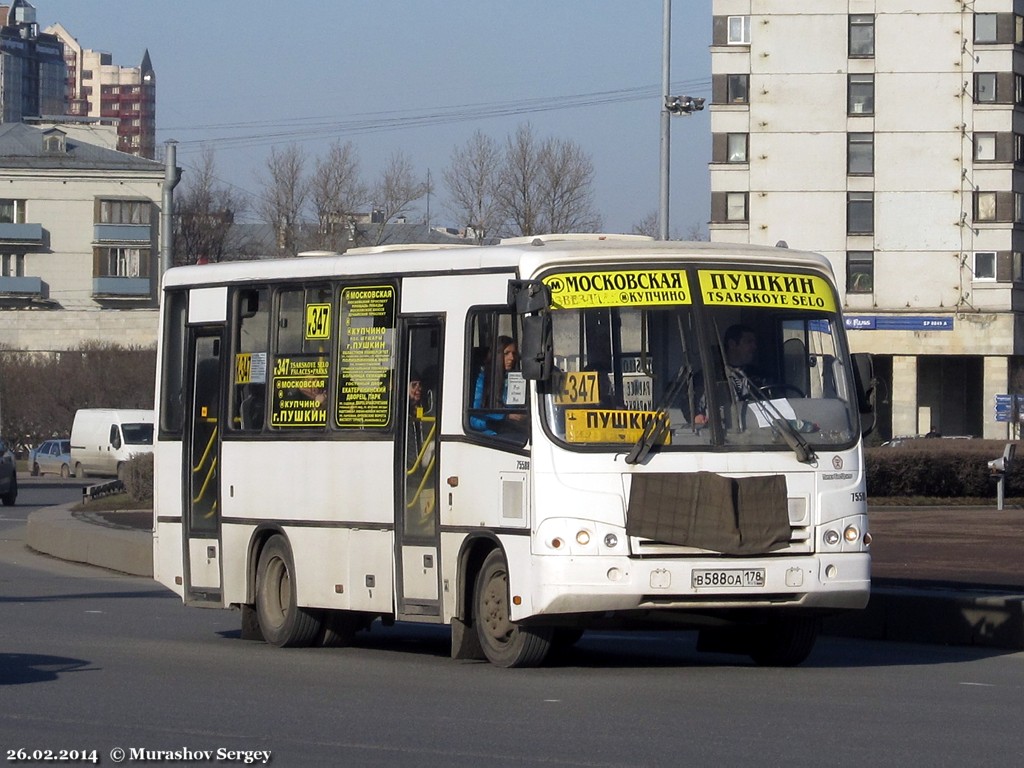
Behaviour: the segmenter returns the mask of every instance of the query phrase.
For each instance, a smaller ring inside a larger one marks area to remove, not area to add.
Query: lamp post
[[[671,0],[663,0],[663,35],[662,86],[663,102],[661,112],[660,161],[660,185],[658,227],[660,240],[669,240],[669,191],[670,139],[670,120],[672,115],[689,115],[696,111],[703,111],[705,98],[669,95],[670,81]]]

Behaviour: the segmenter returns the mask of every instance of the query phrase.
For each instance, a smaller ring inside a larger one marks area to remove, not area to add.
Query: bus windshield
[[[547,427],[557,440],[574,449],[622,451],[642,439],[655,441],[663,450],[707,449],[710,445],[749,450],[794,448],[794,443],[812,448],[847,446],[859,436],[858,412],[839,318],[830,288],[822,278],[787,275],[746,272],[761,291],[713,291],[712,270],[697,270],[696,278],[680,269],[676,285],[703,285],[695,297],[689,290],[679,291],[673,303],[671,291],[659,291],[650,304],[630,305],[628,292],[593,297],[588,305],[557,298],[551,311],[555,375],[546,390],[542,390]],[[803,286],[806,292],[823,294],[809,299],[793,292]]]

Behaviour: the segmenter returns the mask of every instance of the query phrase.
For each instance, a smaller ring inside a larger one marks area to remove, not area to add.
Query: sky
[[[111,53],[114,64],[137,67],[148,49],[157,81],[157,142],[177,141],[178,164],[187,173],[199,163],[204,147],[212,147],[219,179],[254,196],[271,149],[298,143],[311,165],[335,140],[354,143],[364,178],[375,179],[393,152],[403,151],[424,178],[429,171],[435,191],[429,200],[429,222],[436,226],[459,226],[447,208],[442,173],[456,151],[478,130],[500,142],[528,122],[540,138],[573,139],[594,162],[594,200],[606,232],[627,232],[659,207],[663,34],[663,0],[233,0],[33,0],[41,30],[59,21],[84,47]],[[706,111],[671,119],[670,236],[705,230],[709,214],[710,121]],[[711,4],[705,0],[674,0],[671,11],[670,94],[705,97],[710,105]],[[425,199],[417,215],[428,214]]]

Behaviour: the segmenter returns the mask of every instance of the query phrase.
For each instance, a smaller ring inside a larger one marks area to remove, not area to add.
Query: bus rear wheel
[[[477,577],[474,594],[474,623],[485,656],[494,665],[505,668],[539,666],[550,652],[552,641],[552,629],[547,627],[527,627],[512,622],[509,617],[508,567],[501,550],[493,550],[487,556]]]
[[[321,637],[322,621],[319,612],[299,607],[297,603],[293,560],[286,539],[280,535],[274,535],[267,542],[260,555],[256,578],[256,609],[259,626],[264,638],[269,644],[279,647],[291,647],[308,646]]]

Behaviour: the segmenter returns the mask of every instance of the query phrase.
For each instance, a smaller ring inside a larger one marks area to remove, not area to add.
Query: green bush
[[[996,481],[988,468],[988,462],[1002,456],[1006,442],[994,440],[913,439],[905,441],[900,446],[867,448],[865,452],[868,496],[878,497],[924,496],[948,498],[993,496],[996,492]],[[1005,494],[1017,496],[1024,494],[1024,450],[1018,459],[1012,463],[1005,479]]]
[[[143,454],[132,457],[125,465],[123,480],[126,492],[132,501],[141,508],[152,507],[153,501],[154,471],[154,459],[152,454]]]

